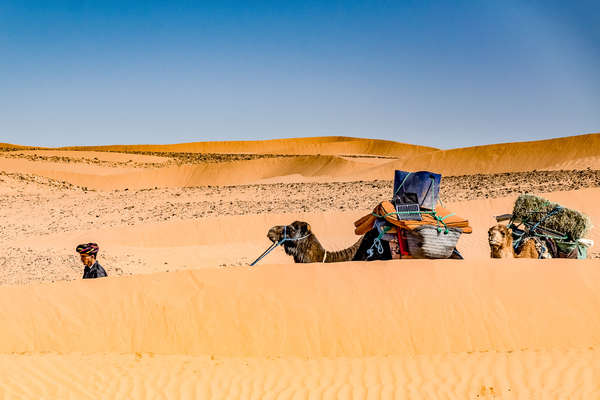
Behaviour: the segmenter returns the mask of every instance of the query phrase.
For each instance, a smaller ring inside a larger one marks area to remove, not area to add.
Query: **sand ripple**
[[[401,399],[407,398],[430,399],[536,399],[544,398],[595,399],[600,397],[600,385],[596,374],[600,373],[600,351],[592,349],[554,351],[519,351],[508,353],[486,352],[407,357],[385,357],[318,359],[270,358],[238,358],[177,356],[146,354],[0,355],[0,396],[4,399],[96,399],[100,398],[189,399]]]

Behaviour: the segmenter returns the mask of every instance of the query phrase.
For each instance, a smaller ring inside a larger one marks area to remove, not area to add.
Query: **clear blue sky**
[[[47,146],[178,142],[229,139],[260,139],[307,136],[340,135],[387,139],[446,148],[510,141],[549,138],[600,131],[600,1],[586,1],[341,1],[337,2],[165,1],[20,1],[0,1],[0,142]]]

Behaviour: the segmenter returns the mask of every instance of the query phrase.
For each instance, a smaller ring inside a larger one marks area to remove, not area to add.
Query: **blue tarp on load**
[[[411,172],[396,170],[394,181],[394,195],[393,199],[395,203],[410,204],[418,204],[421,208],[433,209],[438,200],[439,191],[441,182],[441,175],[427,171]]]

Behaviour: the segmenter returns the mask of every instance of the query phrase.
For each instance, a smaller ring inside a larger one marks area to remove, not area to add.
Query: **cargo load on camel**
[[[369,246],[367,250],[368,260],[387,259],[390,253],[392,259],[424,258],[435,259],[450,258],[463,259],[456,247],[456,245],[462,233],[472,233],[472,229],[469,225],[468,220],[458,216],[442,206],[438,206],[441,175],[427,171],[409,172],[397,170],[395,174],[392,201],[385,201],[376,206],[373,211],[355,222],[355,233],[360,236],[376,228],[378,235],[369,243],[363,243],[362,246]]]
[[[506,226],[500,224],[490,228],[490,244],[492,258],[501,258],[505,256],[526,257],[522,254],[525,247],[535,247],[535,251],[531,250],[531,257],[540,258],[566,258],[583,259],[587,258],[587,250],[593,246],[593,240],[584,238],[591,228],[591,222],[587,216],[578,211],[564,207],[559,204],[551,202],[544,198],[529,194],[523,194],[516,199],[512,214],[506,214],[495,217],[498,222],[508,221]],[[495,240],[491,232],[506,231],[506,241]],[[512,247],[505,250],[499,247]]]

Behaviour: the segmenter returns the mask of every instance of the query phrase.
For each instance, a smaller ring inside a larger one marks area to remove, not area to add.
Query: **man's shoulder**
[[[105,270],[101,265],[100,263],[96,262],[96,264],[95,266],[97,271],[97,275],[98,277],[107,276],[107,274]]]

